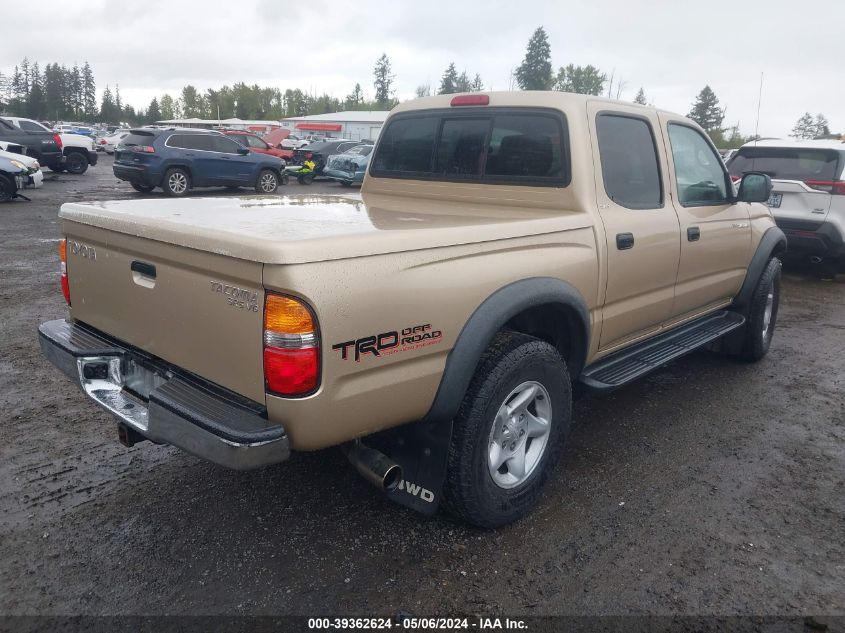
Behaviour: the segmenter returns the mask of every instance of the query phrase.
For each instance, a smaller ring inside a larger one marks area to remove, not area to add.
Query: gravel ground
[[[244,474],[217,468],[175,450],[145,443],[128,450],[118,443],[113,419],[82,397],[38,352],[36,325],[65,314],[57,276],[58,206],[64,201],[138,196],[112,177],[110,157],[83,176],[51,175],[31,199],[0,206],[0,513],[0,614],[395,614],[507,613],[512,614],[845,614],[845,427],[843,421],[845,314],[845,276],[826,283],[801,270],[786,268],[778,327],[770,354],[758,365],[744,365],[708,352],[695,353],[608,397],[584,397],[575,404],[575,426],[563,460],[536,511],[524,521],[494,532],[475,530],[441,517],[426,519],[389,503],[355,475],[337,451],[298,455],[286,464]],[[341,192],[339,185],[318,183],[307,188],[291,183],[287,191]]]

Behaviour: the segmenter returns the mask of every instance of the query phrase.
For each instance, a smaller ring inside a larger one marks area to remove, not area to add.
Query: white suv
[[[777,224],[787,236],[789,254],[810,257],[813,261],[824,265],[824,271],[829,276],[845,266],[845,180],[842,173],[845,168],[845,140],[765,140],[746,144],[726,163],[731,176],[735,181],[748,171],[766,172],[773,180],[773,190],[768,202]]]

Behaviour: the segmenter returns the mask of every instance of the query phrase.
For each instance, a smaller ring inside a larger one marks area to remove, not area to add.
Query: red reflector
[[[733,182],[737,182],[741,180],[741,176],[734,175],[730,175],[731,179]]]
[[[54,133],[53,139],[59,150],[63,149],[63,143],[61,137],[57,132],[55,135]]]
[[[61,284],[62,292],[68,306],[72,305],[71,304],[69,282],[68,277],[66,273],[62,273],[61,278]]]
[[[264,349],[264,371],[266,384],[269,391],[288,396],[304,394],[315,389],[318,381],[319,361],[318,356],[319,352],[318,348],[288,349],[268,347]]]
[[[489,105],[489,95],[483,94],[470,94],[468,95],[460,95],[453,97],[449,105],[454,106],[468,106]]]

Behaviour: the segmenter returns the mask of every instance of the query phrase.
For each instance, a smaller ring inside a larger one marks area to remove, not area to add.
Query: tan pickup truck
[[[441,505],[473,524],[492,527],[514,520],[528,511],[556,463],[569,429],[573,387],[601,391],[613,389],[705,344],[751,361],[764,357],[770,344],[778,310],[781,253],[787,244],[766,206],[772,182],[762,173],[746,173],[736,191],[715,147],[697,125],[682,116],[626,103],[563,93],[505,92],[424,98],[400,105],[389,114],[359,195],[258,196],[74,203],[62,205],[62,288],[69,307],[68,319],[43,323],[39,335],[43,352],[91,397],[117,417],[120,440],[129,445],[145,439],[173,445],[219,464],[244,470],[286,460],[291,450],[308,451],[339,445],[355,466],[398,502],[429,514]]]

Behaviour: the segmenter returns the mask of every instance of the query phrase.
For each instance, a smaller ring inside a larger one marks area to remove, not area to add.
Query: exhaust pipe
[[[367,481],[384,491],[390,491],[396,488],[403,477],[401,467],[387,456],[378,450],[371,448],[357,440],[348,448],[347,455],[350,462]]]
[[[821,257],[817,256],[811,256],[809,261],[813,264],[820,264],[823,260]]]

